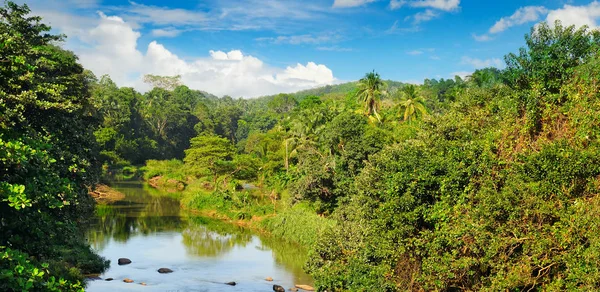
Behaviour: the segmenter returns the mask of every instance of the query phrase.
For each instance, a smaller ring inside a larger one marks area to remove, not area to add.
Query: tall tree
[[[78,222],[83,222],[93,211],[94,203],[88,194],[88,188],[98,181],[100,170],[93,131],[98,122],[91,114],[89,87],[90,75],[84,71],[74,54],[55,45],[63,37],[47,33],[51,28],[41,23],[41,17],[31,16],[27,5],[20,6],[8,1],[5,7],[0,7],[0,88],[0,254],[0,290],[7,291],[32,289],[47,291],[50,279],[46,273],[24,278],[23,266],[10,269],[18,257],[24,256],[23,262],[30,256],[43,261],[51,259],[61,265],[84,269],[83,273],[100,272],[106,267],[104,261],[92,252],[85,242]],[[12,255],[12,251],[4,249],[17,249],[27,254]],[[78,255],[67,260],[67,256],[73,253]],[[71,290],[68,286],[57,290]],[[19,286],[29,281],[29,286]],[[70,275],[72,280],[78,278]]]
[[[482,87],[488,88],[500,82],[501,71],[499,69],[492,67],[488,67],[490,68],[479,69],[469,76],[469,80],[477,86]]]
[[[420,117],[426,116],[428,113],[427,107],[425,105],[425,99],[421,96],[420,96],[418,87],[412,84],[404,86],[401,91],[400,101],[398,105],[400,110],[399,115],[402,116],[403,120],[409,122],[414,120]]]
[[[572,69],[586,61],[590,57],[598,54],[600,32],[596,30],[590,30],[586,25],[578,28],[573,25],[565,27],[558,19],[551,27],[547,22],[542,22],[531,29],[531,33],[525,36],[527,48],[521,48],[518,54],[511,53],[505,56],[506,65],[505,76],[509,85],[519,89],[530,89],[534,86],[541,88],[543,94],[558,94],[562,86],[572,74]]]
[[[232,167],[227,163],[231,161],[235,153],[235,149],[229,140],[215,135],[201,135],[190,140],[191,147],[185,151],[185,156],[184,161],[187,166],[195,172],[200,173],[204,169],[208,170],[213,177],[214,182],[216,182],[218,176],[222,174]]]
[[[364,104],[365,111],[368,116],[372,114],[376,117],[378,121],[381,121],[379,114],[377,112],[378,107],[379,109],[381,96],[385,94],[384,87],[385,89],[385,84],[378,73],[374,71],[366,74],[363,78],[359,80],[357,95],[359,100]]]
[[[294,97],[292,95],[288,94],[280,94],[276,96],[268,103],[268,108],[273,111],[280,114],[289,112],[295,107],[299,104],[298,103]]]

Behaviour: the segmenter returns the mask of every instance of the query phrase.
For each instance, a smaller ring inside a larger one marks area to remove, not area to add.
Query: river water
[[[306,252],[299,247],[268,236],[260,235],[244,228],[212,219],[194,216],[179,209],[179,200],[166,196],[157,195],[156,191],[138,182],[113,183],[112,187],[125,194],[125,199],[112,205],[98,206],[95,224],[88,236],[91,245],[98,253],[111,261],[111,267],[100,276],[103,280],[89,281],[86,291],[159,291],[166,292],[203,291],[272,291],[273,284],[282,285],[286,290],[298,283],[312,285],[312,278],[303,272],[302,267],[306,259]],[[117,262],[118,258],[130,258],[132,264],[119,266]],[[156,271],[160,268],[169,268],[175,272],[168,274],[160,274]],[[135,283],[123,283],[124,278],[131,278]],[[236,282],[237,286],[230,286],[223,283]],[[264,281],[266,277],[273,277],[273,282]],[[104,281],[111,277],[114,281]]]

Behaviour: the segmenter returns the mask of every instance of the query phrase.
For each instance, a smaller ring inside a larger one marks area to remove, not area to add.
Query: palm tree
[[[414,120],[420,117],[428,115],[428,111],[426,107],[424,98],[419,95],[418,88],[414,85],[410,84],[401,89],[402,96],[401,96],[399,105],[400,107],[400,115],[403,115],[403,120],[409,122]]]
[[[322,132],[325,127],[325,123],[327,119],[326,113],[321,110],[314,109],[312,110],[304,110],[299,113],[299,117],[293,121],[288,132],[288,136],[284,139],[283,144],[285,148],[285,159],[284,164],[287,172],[289,168],[289,160],[297,155],[299,149],[316,148]]]
[[[379,104],[381,95],[385,94],[384,90],[385,84],[378,73],[373,72],[366,73],[365,77],[359,80],[357,96],[360,101],[364,103],[366,113],[369,115],[374,114],[378,121],[381,122],[377,109],[379,108]]]

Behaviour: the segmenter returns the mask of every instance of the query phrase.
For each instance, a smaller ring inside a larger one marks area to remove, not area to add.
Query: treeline
[[[325,90],[330,93],[319,95],[306,95],[306,92],[319,92],[314,90],[291,94],[282,94],[252,99],[234,99],[228,96],[219,98],[202,91],[190,89],[179,82],[178,76],[152,76],[153,89],[143,94],[132,88],[119,87],[107,76],[97,78],[87,71],[91,87],[91,101],[95,110],[94,114],[102,123],[93,133],[101,148],[101,160],[106,171],[117,170],[129,166],[141,165],[150,160],[182,159],[195,148],[214,144],[218,148],[229,148],[228,154],[218,158],[232,161],[236,155],[247,155],[241,159],[258,159],[262,161],[251,163],[271,174],[289,171],[289,167],[297,164],[297,149],[311,144],[320,150],[327,152],[321,142],[329,134],[322,131],[337,132],[336,127],[325,127],[338,116],[344,114],[381,130],[391,137],[399,124],[430,113],[442,111],[468,83],[458,77],[453,80],[427,80],[424,86],[407,85],[397,82],[385,82],[376,76],[381,92],[369,102],[375,111],[380,110],[377,120],[364,113],[364,101],[357,100],[357,92],[361,90],[358,82],[329,86]],[[492,69],[485,69],[480,72],[496,72]],[[415,111],[413,100],[420,111]],[[258,173],[251,176],[256,179]]]

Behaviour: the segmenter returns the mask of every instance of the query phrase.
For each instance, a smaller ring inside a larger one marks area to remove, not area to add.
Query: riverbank
[[[188,180],[183,189],[178,192],[181,208],[205,217],[214,218],[261,232],[289,242],[297,244],[308,250],[312,248],[321,232],[335,225],[335,221],[318,215],[314,209],[306,202],[294,204],[286,191],[280,192],[269,190],[246,183],[244,187],[230,184],[220,188],[216,189],[208,182],[200,180]],[[147,179],[148,184],[166,194],[172,193],[173,186],[181,186],[183,182],[171,182],[165,185],[155,183],[165,178],[152,177]]]
[[[104,184],[97,184],[94,188],[89,190],[89,194],[98,204],[103,205],[111,204],[124,199],[126,195]]]

